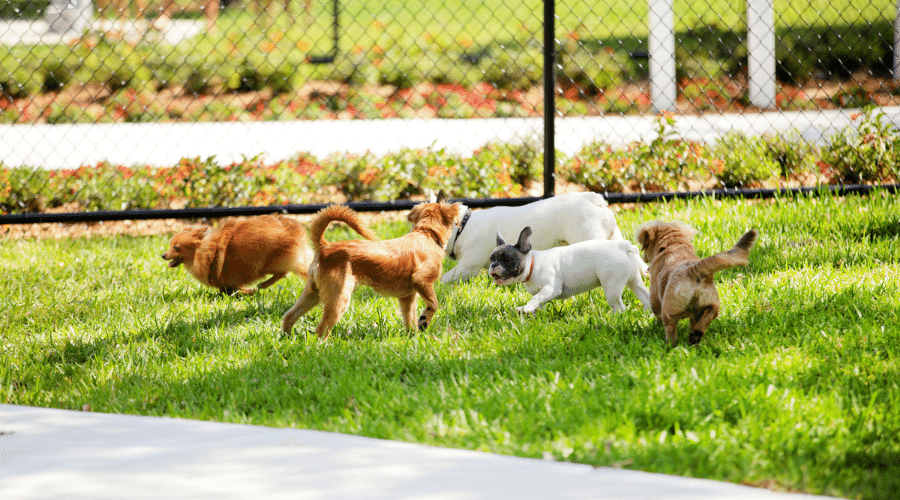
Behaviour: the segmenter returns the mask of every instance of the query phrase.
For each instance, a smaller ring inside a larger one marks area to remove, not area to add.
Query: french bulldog
[[[497,207],[474,211],[463,205],[459,223],[454,225],[444,253],[458,262],[457,266],[445,273],[440,280],[445,284],[472,278],[488,265],[493,248],[492,242],[497,232],[503,230],[508,234],[520,231],[529,224],[536,229],[531,239],[533,247],[538,250],[590,240],[625,240],[616,223],[615,216],[602,194],[590,192],[578,192],[563,194],[517,207]],[[642,269],[642,273],[647,274],[648,270],[646,264]]]
[[[650,294],[643,282],[641,270],[645,266],[636,247],[626,240],[590,240],[541,251],[533,248],[531,226],[525,226],[515,244],[508,244],[498,231],[496,238],[497,246],[490,256],[489,275],[498,286],[522,282],[533,297],[526,305],[516,308],[518,312],[532,313],[551,300],[567,298],[599,287],[603,288],[608,303],[615,313],[626,310],[622,297],[623,290],[627,287],[635,293],[646,310],[650,311]]]

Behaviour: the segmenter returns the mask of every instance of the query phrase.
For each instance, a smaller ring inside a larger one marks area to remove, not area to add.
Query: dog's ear
[[[444,191],[440,190],[437,195],[434,202],[438,203],[442,203],[446,201],[448,199],[447,198]]]
[[[463,206],[459,203],[453,203],[455,204],[447,205],[445,204],[441,206],[441,211],[442,221],[445,226],[450,227],[453,223],[458,223],[460,214]]]
[[[505,240],[499,230],[498,231],[496,237],[496,242],[498,247],[502,246],[507,244]]]
[[[530,226],[526,226],[520,233],[518,241],[515,246],[524,253],[528,253],[532,248],[531,242],[532,230]]]
[[[422,209],[422,205],[420,204],[414,206],[409,213],[407,217],[408,222],[415,224],[418,220],[420,216]]]
[[[427,203],[433,203],[438,202],[438,200],[434,192],[431,188],[425,188],[425,192]]]
[[[637,242],[641,245],[641,251],[645,252],[650,245],[653,238],[653,233],[655,233],[655,226],[648,224],[644,224],[638,228],[635,234],[635,238]]]

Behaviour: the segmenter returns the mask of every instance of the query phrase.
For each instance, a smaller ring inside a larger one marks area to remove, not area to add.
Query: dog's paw
[[[689,345],[695,345],[699,343],[702,339],[705,333],[698,330],[694,330],[689,334],[688,341]]]
[[[419,317],[417,325],[419,330],[425,330],[429,326],[429,322],[427,317],[424,313]]]
[[[515,310],[517,313],[529,315],[533,315],[536,309],[527,305],[524,306],[516,307]]]
[[[257,292],[257,289],[253,288],[248,288],[250,289],[241,289],[240,292],[241,294],[246,295],[248,296],[253,295]]]

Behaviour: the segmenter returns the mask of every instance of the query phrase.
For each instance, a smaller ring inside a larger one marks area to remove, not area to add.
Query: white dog
[[[447,283],[465,280],[477,275],[489,262],[495,236],[501,230],[510,234],[518,233],[527,225],[537,228],[532,236],[532,244],[535,249],[541,250],[588,240],[624,240],[623,236],[616,223],[614,214],[602,194],[589,192],[579,192],[560,195],[518,207],[496,207],[484,210],[474,211],[464,206],[460,214],[460,223],[452,228],[451,236],[445,248],[446,256],[458,261],[458,265],[443,275],[440,281]],[[641,272],[648,272],[645,265]]]
[[[515,245],[506,244],[499,231],[496,238],[497,247],[490,256],[489,274],[496,284],[503,285],[522,282],[533,297],[525,306],[515,308],[518,312],[532,313],[551,300],[566,298],[601,287],[613,312],[620,312],[626,309],[621,296],[626,286],[634,292],[646,310],[650,311],[650,294],[643,282],[641,269],[646,266],[640,257],[637,248],[628,241],[591,240],[543,251],[533,250],[531,242],[532,231],[530,227],[524,227]]]

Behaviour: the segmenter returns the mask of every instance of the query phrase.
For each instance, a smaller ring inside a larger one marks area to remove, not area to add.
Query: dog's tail
[[[376,240],[374,233],[362,222],[357,212],[344,205],[330,205],[317,213],[310,222],[309,230],[310,236],[310,241],[316,254],[320,254],[323,248],[329,244],[324,237],[324,233],[331,222],[336,221],[342,222],[348,226],[364,238],[370,240]]]
[[[643,260],[640,254],[639,248],[626,240],[622,240],[619,244],[622,249],[624,250],[639,272],[642,277],[646,277],[649,276],[649,267]]]
[[[589,198],[590,202],[597,206],[602,207],[608,207],[608,201],[602,194],[594,192],[586,192],[582,194],[588,198]]]
[[[758,234],[754,229],[745,233],[731,249],[714,255],[700,261],[696,264],[695,268],[701,275],[712,275],[719,271],[738,266],[744,266],[748,264],[749,251],[756,241]]]
[[[623,239],[623,247],[638,269],[643,278],[649,277],[649,267],[647,263],[645,263],[641,255],[638,247]]]

